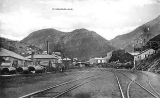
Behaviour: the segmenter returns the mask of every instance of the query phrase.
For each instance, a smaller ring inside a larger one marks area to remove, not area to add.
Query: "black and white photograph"
[[[160,98],[160,0],[0,0],[0,98]]]

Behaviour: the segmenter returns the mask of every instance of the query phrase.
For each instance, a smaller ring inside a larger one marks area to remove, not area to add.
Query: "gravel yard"
[[[115,78],[113,74],[112,73],[107,71],[108,72],[103,72],[103,75],[99,76],[101,77],[97,79],[78,88],[70,92],[70,96],[68,93],[67,97],[65,96],[62,97],[67,98],[119,98],[120,94],[119,89],[117,89],[118,87],[115,80],[113,79]]]
[[[101,74],[98,78],[71,91],[67,93],[60,97],[61,98],[120,98],[121,94],[118,86],[117,83],[115,75],[111,72],[111,69],[99,68],[93,68],[89,70],[84,69],[73,71],[68,71],[64,73],[56,73],[40,74],[28,76],[22,76],[24,77],[18,76],[10,78],[1,78],[0,93],[0,98],[16,98],[33,92],[44,89],[51,86],[61,83],[64,81],[68,80],[84,78],[84,77],[93,76],[97,74]],[[131,91],[130,91],[132,94],[131,98],[144,98],[144,97],[148,98],[152,98],[152,97],[146,94],[142,89],[137,86],[133,86],[137,84],[133,83],[131,86]],[[142,82],[140,83],[147,87],[147,79],[143,74],[136,72],[131,72],[128,70],[118,70],[118,71],[122,72],[126,74],[133,79],[134,78],[135,78],[137,74],[138,78],[138,82]],[[158,90],[156,91],[160,91],[159,78],[160,80],[159,76],[151,73],[146,72],[149,76],[151,78],[151,82],[155,84],[152,85]],[[129,79],[124,76],[119,74],[118,76],[120,80],[124,94],[126,94],[126,87],[130,81]],[[75,83],[71,83],[58,88],[52,90],[51,92],[59,92],[64,90],[76,84],[76,81]],[[81,81],[77,81],[77,83],[79,82]],[[84,80],[86,81],[90,80],[88,79],[89,80]]]
[[[53,73],[43,74],[31,75],[27,76],[27,75],[22,77],[20,76],[13,77],[1,78],[0,85],[0,98],[16,98],[26,94],[34,92],[48,87],[52,85],[54,85],[62,82],[71,78],[75,75],[81,72],[78,71],[76,72],[66,72],[65,74],[63,73],[55,73],[57,74]]]

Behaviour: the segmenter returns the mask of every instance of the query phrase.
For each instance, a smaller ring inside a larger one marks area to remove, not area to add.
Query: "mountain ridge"
[[[77,29],[70,32],[62,32],[54,29],[50,29],[44,29],[36,31],[28,35],[27,37],[20,41],[30,44],[35,45],[43,50],[46,50],[46,41],[49,41],[50,52],[57,51],[64,53],[67,56],[71,58],[78,58],[82,60],[87,60],[92,57],[98,56],[105,56],[106,53],[114,49],[115,49],[110,43],[110,42],[96,33],[96,32],[88,30],[83,28],[81,29]]]
[[[117,48],[123,48],[128,51],[133,51],[133,44],[135,44],[138,40],[143,39],[141,40],[145,40],[144,44],[148,42],[147,41],[152,38],[159,34],[160,34],[160,14],[158,17],[138,27],[132,31],[126,34],[120,35],[109,41],[114,45],[112,46],[115,46]]]

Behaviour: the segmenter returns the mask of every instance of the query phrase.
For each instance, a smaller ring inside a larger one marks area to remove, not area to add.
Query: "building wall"
[[[145,59],[146,58],[155,53],[155,50],[151,49],[147,50],[149,51],[146,51],[143,53],[136,56],[135,55],[135,59],[136,61]]]
[[[24,66],[25,61],[23,60],[18,59],[13,57],[2,57],[6,59],[5,60],[10,62],[12,67],[13,63],[15,64],[19,64],[17,65],[13,65],[16,67],[20,66]]]
[[[29,65],[40,65],[48,67],[53,65],[53,66],[58,63],[58,60],[57,59],[53,59],[41,58],[34,58],[33,61],[33,63]]]
[[[89,60],[90,64],[96,64],[101,63],[105,63],[105,59],[101,58],[92,58]]]
[[[9,61],[11,61],[12,65],[14,61],[18,61],[18,66],[23,66],[24,65],[24,61],[22,60],[11,57],[10,56]]]
[[[93,64],[98,63],[96,59],[94,58],[92,58],[89,60],[90,64]]]

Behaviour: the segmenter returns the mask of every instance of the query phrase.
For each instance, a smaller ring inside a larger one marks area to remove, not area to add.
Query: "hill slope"
[[[40,51],[42,50],[37,47],[30,45],[28,45],[28,44],[17,41],[11,40],[6,38],[0,37],[0,48],[4,48],[11,51],[21,55],[24,56],[30,55],[29,54],[29,49],[32,50],[36,51],[39,52],[37,51],[42,52]],[[27,53],[28,51],[28,55]]]
[[[46,50],[46,41],[48,40],[50,44],[50,52],[57,51],[64,53],[67,56],[71,58],[77,58],[83,60],[89,59],[90,57],[101,56],[105,56],[106,53],[114,49],[116,49],[112,46],[111,46],[110,42],[105,39],[96,33],[95,32],[84,29],[78,29],[71,32],[67,32],[67,33],[55,30],[56,29],[44,29],[42,30],[36,31],[32,33],[21,41],[29,44],[35,45],[44,50]]]
[[[50,44],[51,46],[49,47],[54,47],[54,45],[58,44],[58,43],[60,40],[61,36],[62,36],[66,33],[53,29],[41,29],[43,30],[39,30],[34,32],[30,34],[22,40],[20,41],[28,44],[34,45],[44,50],[45,50],[47,46],[45,45],[47,45],[46,42],[48,39],[51,43],[55,43],[54,44]]]
[[[135,44],[138,40],[142,39],[144,42],[144,44],[150,39],[156,36],[156,35],[160,34],[160,16],[157,17],[157,18],[137,28],[131,32],[123,35],[118,36],[111,40],[111,42],[113,45],[114,46],[117,48],[124,48],[129,51],[132,51],[133,47],[134,46],[131,44]]]

